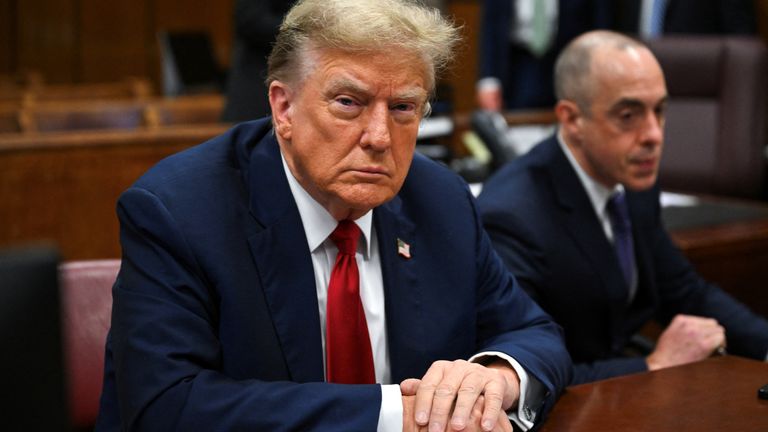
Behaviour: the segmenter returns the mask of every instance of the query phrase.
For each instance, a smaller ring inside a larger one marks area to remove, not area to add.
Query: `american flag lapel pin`
[[[407,259],[411,259],[410,249],[410,245],[401,239],[397,238],[397,253]]]

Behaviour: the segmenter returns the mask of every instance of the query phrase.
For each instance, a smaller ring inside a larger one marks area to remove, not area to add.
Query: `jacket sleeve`
[[[660,214],[660,207],[657,203],[655,209],[654,226],[649,229],[653,236],[652,248],[660,301],[661,306],[656,318],[665,327],[677,313],[715,318],[726,329],[726,337],[729,353],[764,360],[768,352],[768,320],[752,311],[745,305],[716,285],[707,281],[699,275],[691,264],[674,244],[669,235],[662,225]]]
[[[479,215],[474,205],[478,243],[477,249],[479,286],[477,315],[480,345],[479,351],[500,351],[517,360],[525,370],[543,384],[546,389],[540,401],[527,401],[527,405],[537,412],[540,422],[552,407],[564,388],[571,380],[572,367],[570,357],[565,347],[561,328],[530,297],[521,287],[494,250],[490,240],[480,222]],[[499,332],[483,332],[484,329],[502,329],[507,331]]]

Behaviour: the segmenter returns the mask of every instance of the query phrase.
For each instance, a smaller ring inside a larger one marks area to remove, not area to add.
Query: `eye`
[[[329,107],[331,112],[337,117],[349,119],[353,118],[361,112],[362,106],[358,100],[352,97],[344,95],[340,95],[333,97]]]
[[[634,111],[626,110],[619,113],[619,117],[622,122],[631,122],[635,115]]]
[[[392,110],[396,111],[405,112],[415,111],[416,107],[415,104],[409,103],[400,103],[393,106]]]
[[[356,102],[351,98],[343,96],[340,96],[335,99],[336,102],[344,106],[351,107],[356,105]]]

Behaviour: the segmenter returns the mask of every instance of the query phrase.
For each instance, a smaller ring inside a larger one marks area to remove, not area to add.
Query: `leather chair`
[[[665,189],[678,191],[750,198],[765,198],[766,162],[765,152],[766,144],[768,64],[766,47],[759,38],[731,36],[666,36],[647,42],[657,57],[664,71],[670,96],[665,133],[665,148],[660,170],[660,184]]]
[[[74,430],[91,430],[95,424],[98,412],[103,376],[105,345],[106,337],[110,324],[112,304],[112,288],[120,267],[120,259],[73,261],[62,263],[59,267],[61,293],[64,346],[70,416]]]

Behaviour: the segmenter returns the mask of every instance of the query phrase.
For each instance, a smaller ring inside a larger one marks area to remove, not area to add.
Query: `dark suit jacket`
[[[753,34],[757,32],[756,15],[753,0],[667,0],[667,5],[664,15],[663,32],[667,34],[677,33],[684,34]],[[618,0],[616,4],[616,10],[615,29],[627,33],[637,34],[639,30],[640,9],[642,0]]]
[[[673,244],[661,221],[658,189],[627,193],[639,274],[639,286],[634,302],[627,307],[626,295],[620,288],[624,283],[619,263],[577,175],[553,136],[497,172],[484,186],[478,201],[484,224],[498,252],[526,290],[564,329],[568,348],[574,362],[574,384],[647,369],[642,357],[625,357],[624,352],[630,339],[648,320],[656,319],[665,326],[678,313],[714,317],[725,327],[729,352],[764,360],[768,349],[768,323],[718,288],[702,279]]]
[[[480,78],[490,76],[498,78],[502,81],[504,96],[504,105],[506,109],[545,107],[552,107],[555,101],[553,85],[553,68],[557,55],[568,42],[583,32],[599,28],[609,28],[613,14],[612,3],[608,0],[560,0],[556,36],[549,50],[540,58],[536,57],[525,48],[510,43],[510,28],[513,22],[514,10],[511,0],[484,0],[482,4],[480,32]]]
[[[130,429],[147,430],[334,430],[372,431],[376,428],[381,398],[379,385],[342,385],[325,383],[314,273],[300,216],[288,185],[269,118],[236,126],[226,134],[160,162],[121,196],[118,204],[123,252],[122,268],[113,291],[114,304],[98,430]],[[481,226],[473,198],[459,176],[417,154],[399,195],[374,210],[374,225],[380,246],[392,378],[395,384],[408,377],[421,377],[434,360],[467,358],[480,351],[502,351],[512,356],[547,388],[548,395],[537,408],[547,411],[570,378],[570,362],[557,325],[533,303],[503,266]],[[397,254],[397,239],[410,243],[410,260]]]

